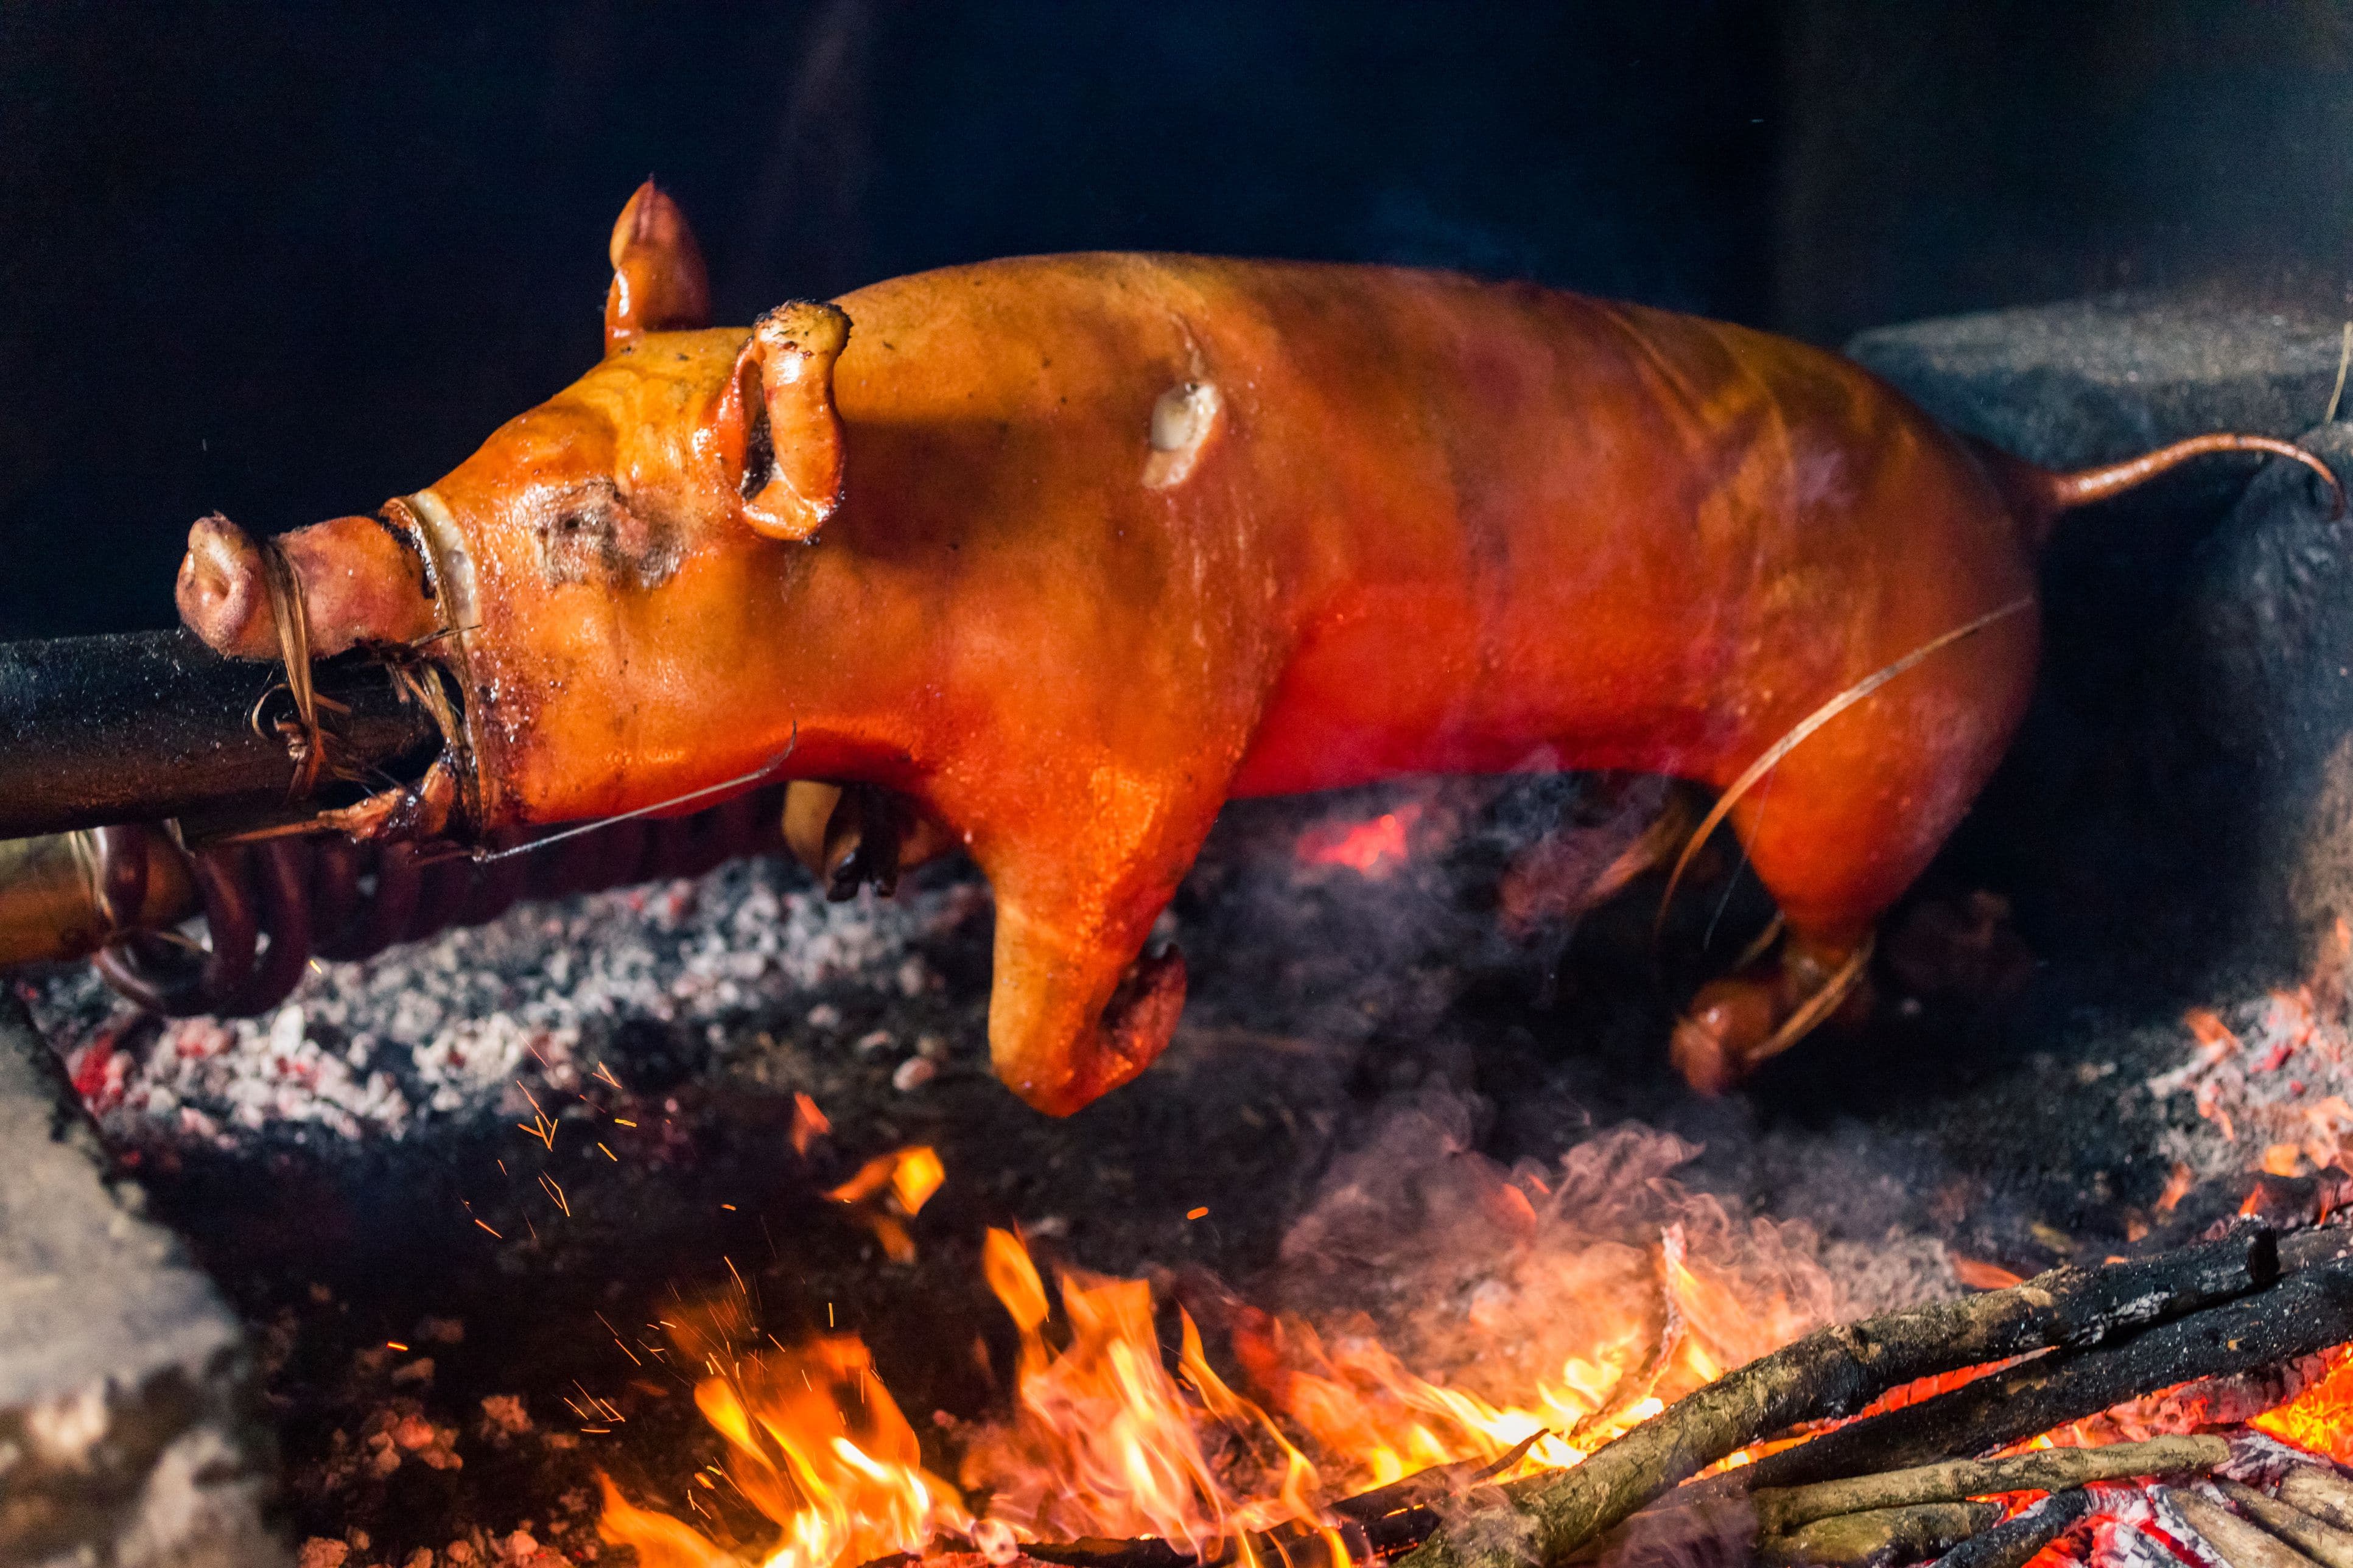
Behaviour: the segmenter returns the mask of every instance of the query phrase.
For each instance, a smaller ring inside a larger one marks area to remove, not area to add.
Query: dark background
[[[607,226],[647,172],[679,192],[702,234],[723,319],[912,269],[1029,250],[1140,247],[1459,266],[1731,317],[1834,343],[1864,324],[2121,287],[2232,286],[2338,292],[2352,197],[2353,6],[2324,1],[1681,0],[1559,5],[1373,5],[1357,0],[1125,5],[849,0],[689,7],[578,0],[559,7],[80,5],[10,0],[0,26],[0,638],[164,625],[185,523],[212,508],[267,531],[373,504],[438,477],[501,421],[575,377],[595,356]]]

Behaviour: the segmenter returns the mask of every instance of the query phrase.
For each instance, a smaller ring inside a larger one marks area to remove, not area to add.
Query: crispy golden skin
[[[1126,255],[1054,256],[944,269],[770,313],[756,329],[659,330],[627,319],[628,300],[699,300],[700,279],[664,280],[659,244],[684,225],[639,212],[607,359],[390,515],[414,524],[447,659],[463,685],[472,768],[466,809],[477,828],[627,812],[761,768],[896,791],[970,849],[998,901],[990,1047],[1003,1079],[1040,1109],[1071,1112],[1148,1066],[1182,1005],[1182,965],[1135,961],[1224,801],[1420,773],[1599,767],[1670,773],[1721,788],[1827,699],[1937,636],[2032,595],[2029,526],[1983,462],[1897,394],[1838,357],[1741,328],[1545,290],[1409,270]],[[1992,768],[2030,695],[2039,634],[2031,606],[1952,645],[1810,737],[1732,815],[1757,872],[1788,915],[1795,974],[1836,967],[1928,860]],[[1753,1036],[1796,1005],[1777,979],[1725,1012]]]

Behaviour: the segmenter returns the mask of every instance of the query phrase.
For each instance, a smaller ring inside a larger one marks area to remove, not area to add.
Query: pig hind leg
[[[1782,912],[1786,934],[1777,953],[1703,987],[1673,1034],[1673,1063],[1694,1089],[1721,1091],[1830,1018],[1860,1018],[1869,1008],[1868,961],[1877,920],[1925,870],[1998,762],[2016,711],[2015,703],[1983,704],[1982,690],[1925,680],[1894,704],[1866,702],[1805,740],[1735,806],[1730,819],[1754,870]]]

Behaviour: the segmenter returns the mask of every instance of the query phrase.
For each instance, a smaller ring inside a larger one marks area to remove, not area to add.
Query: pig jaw
[[[902,721],[895,712],[860,721],[851,703],[820,677],[824,657],[785,624],[807,621],[795,575],[782,563],[691,552],[672,577],[645,592],[607,593],[596,583],[550,582],[533,566],[527,575],[506,570],[512,563],[478,559],[480,612],[448,662],[461,682],[472,777],[470,815],[481,829],[594,819],[673,805],[686,811],[713,804],[712,787],[756,774],[762,782],[798,778],[902,780],[917,747],[907,737],[879,732]]]

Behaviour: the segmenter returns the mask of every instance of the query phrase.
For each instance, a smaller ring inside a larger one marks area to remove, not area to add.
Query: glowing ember
[[[1303,834],[1295,849],[1298,859],[1305,865],[1346,867],[1371,879],[1386,876],[1409,858],[1408,834],[1422,815],[1422,806],[1410,803],[1366,822],[1345,826],[1321,825]]]
[[[2253,1418],[2250,1426],[2290,1445],[2326,1455],[2340,1463],[2353,1464],[2353,1351],[2338,1352],[2327,1373],[2292,1400]]]
[[[811,1097],[804,1092],[797,1092],[794,1097],[795,1111],[789,1139],[796,1154],[806,1157],[816,1142],[830,1133],[830,1122]]]
[[[870,1160],[853,1177],[826,1194],[830,1200],[849,1206],[853,1218],[870,1231],[892,1262],[906,1263],[915,1258],[915,1247],[903,1221],[913,1218],[944,1181],[944,1169],[934,1149],[924,1145],[911,1145]]]
[[[912,1217],[944,1182],[944,1170],[935,1151],[927,1145],[912,1145],[869,1160],[853,1177],[826,1194],[832,1201],[856,1205],[880,1194],[887,1188],[902,1211]]]

